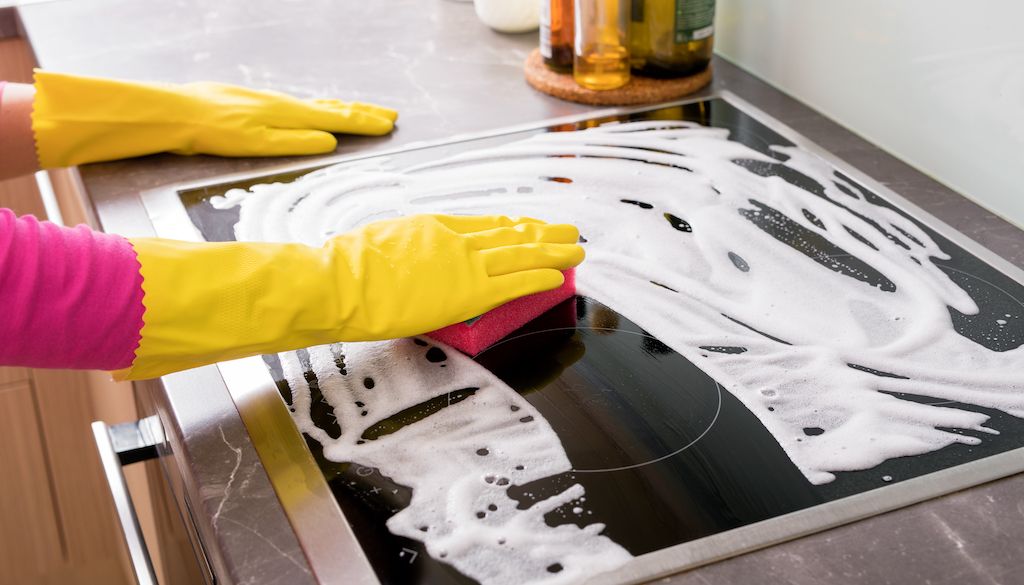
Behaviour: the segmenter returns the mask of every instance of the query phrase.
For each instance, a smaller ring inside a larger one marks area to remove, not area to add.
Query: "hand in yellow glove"
[[[337,237],[319,249],[299,244],[247,243],[193,243],[156,239],[132,239],[142,269],[145,310],[141,341],[131,368],[115,373],[119,379],[141,379],[224,360],[333,342],[387,339],[419,334],[472,318],[515,298],[559,287],[563,281],[562,271],[580,263],[584,256],[575,226],[499,216],[463,216],[419,215],[373,223]]]
[[[335,150],[336,140],[332,133],[383,135],[391,131],[397,116],[396,111],[374,105],[326,99],[303,100],[281,93],[208,82],[181,84],[141,83],[75,76],[37,70],[35,76],[35,97],[32,120],[40,166],[50,168],[137,156],[167,151],[183,154],[201,153],[232,157],[298,155],[323,153]]]

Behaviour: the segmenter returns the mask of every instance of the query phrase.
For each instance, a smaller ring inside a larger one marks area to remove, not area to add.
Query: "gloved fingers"
[[[393,130],[395,116],[386,116],[349,104],[338,106],[321,105],[306,101],[296,101],[287,110],[290,119],[277,119],[275,125],[282,127],[311,128],[337,133],[343,133],[369,135],[385,135]]]
[[[300,99],[293,95],[283,92],[271,89],[260,89],[255,91],[263,95],[282,100],[290,102],[297,101],[301,101]]]
[[[526,217],[514,217],[493,215],[489,216],[475,215],[437,215],[430,215],[437,221],[458,234],[466,234],[506,227],[513,227],[517,225],[526,223],[543,224],[542,220]]]
[[[282,112],[286,112],[297,104],[304,103],[300,99],[286,93],[269,89],[258,89],[239,85],[216,82],[194,82],[181,85],[193,97],[212,105],[223,104],[225,98],[230,98],[228,103],[253,109],[259,112],[264,122],[272,124],[282,118]]]
[[[366,113],[389,119],[393,122],[397,120],[399,114],[396,110],[370,103],[358,102],[348,102],[336,99],[313,99],[308,102],[333,109],[345,109],[350,108],[357,109]]]
[[[399,114],[396,110],[375,104],[362,102],[352,102],[353,106],[361,110],[371,114],[389,119],[393,122],[397,121]]]
[[[551,269],[538,269],[512,273],[494,277],[489,280],[490,285],[495,294],[497,302],[495,307],[523,296],[551,290],[560,287],[564,282],[564,275],[559,270]]]
[[[165,87],[172,89],[178,87],[184,92],[196,98],[207,100],[216,98],[220,95],[224,95],[236,97],[244,97],[256,100],[261,100],[269,90],[261,90],[238,85],[212,81],[195,81],[181,84],[179,87],[172,84],[165,84]]]
[[[584,260],[585,252],[581,246],[574,244],[562,244],[530,243],[479,251],[484,260],[486,271],[489,276],[498,276],[523,271],[548,268],[561,271],[577,265]]]
[[[337,147],[337,140],[331,133],[318,130],[292,129],[266,129],[259,143],[253,145],[253,154],[263,156],[304,155],[318,154],[331,152]]]
[[[471,241],[474,248],[480,250],[529,243],[544,243],[569,244],[578,242],[579,232],[575,226],[564,224],[523,223],[512,227],[504,227],[472,233],[465,236]]]

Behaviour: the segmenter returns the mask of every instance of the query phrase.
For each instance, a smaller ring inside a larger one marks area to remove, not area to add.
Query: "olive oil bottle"
[[[689,75],[705,69],[710,62],[713,48],[715,0],[633,0],[631,11],[630,42],[631,66],[638,75],[659,78],[668,78]]]
[[[540,35],[540,50],[544,64],[553,70],[563,73],[570,73],[573,67],[574,27],[574,0],[541,0]]]
[[[630,0],[576,0],[574,8],[575,32],[573,75],[576,82],[583,87],[596,90],[608,90],[624,86],[630,79],[629,33],[630,25]]]

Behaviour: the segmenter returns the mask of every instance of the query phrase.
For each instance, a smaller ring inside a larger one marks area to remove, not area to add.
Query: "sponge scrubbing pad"
[[[431,338],[449,345],[470,356],[475,356],[511,333],[575,294],[574,268],[563,272],[565,279],[563,285],[559,288],[519,298],[498,307],[473,320],[454,324],[427,334]]]

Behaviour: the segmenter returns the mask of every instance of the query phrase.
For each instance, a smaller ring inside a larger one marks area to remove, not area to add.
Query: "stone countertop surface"
[[[501,35],[477,22],[471,4],[444,0],[291,0],[231,2],[212,0],[67,0],[19,6],[22,26],[42,67],[79,74],[175,82],[214,80],[288,92],[301,97],[324,97],[377,102],[400,110],[399,128],[390,136],[378,138],[340,137],[337,154],[368,152],[590,111],[589,107],[563,102],[534,92],[522,79],[521,64],[536,42],[536,35]],[[1022,474],[702,567],[664,580],[676,584],[733,583],[786,584],[1024,583],[1024,478]],[[294,536],[285,532],[262,534],[253,518],[280,518],[270,486],[230,398],[223,396],[191,409],[177,421],[192,482],[204,501],[196,512],[214,510],[215,560],[223,582],[307,582],[311,577]],[[713,90],[730,90],[1017,266],[1024,267],[1024,232],[894,158],[807,107],[722,59],[716,59]],[[134,160],[84,166],[79,170],[98,218],[107,231],[144,236],[152,229],[137,194],[141,191],[279,165],[299,159],[226,159],[158,155]],[[245,490],[233,485],[240,466],[246,471]],[[167,394],[173,393],[174,378],[165,381]]]

